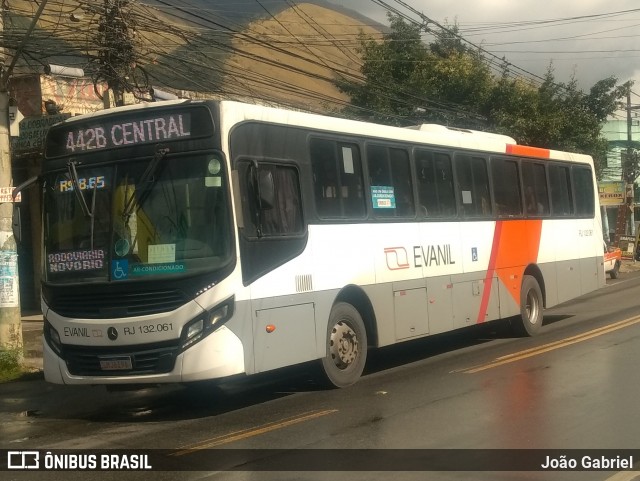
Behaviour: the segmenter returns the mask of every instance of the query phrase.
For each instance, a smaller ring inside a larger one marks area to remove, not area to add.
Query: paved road
[[[495,449],[611,449],[613,453],[628,449],[640,449],[640,355],[640,272],[623,274],[601,291],[548,311],[539,337],[513,339],[504,325],[490,326],[387,348],[371,354],[366,376],[356,385],[344,390],[322,391],[311,376],[311,368],[291,369],[243,383],[193,389],[173,386],[134,392],[107,393],[101,388],[52,386],[40,381],[11,383],[0,386],[0,447],[11,449],[121,449],[158,448],[170,450],[172,461],[183,467],[220,455],[219,449],[339,449],[326,455],[327,468],[338,469],[345,449],[401,451],[354,451],[359,468],[368,461],[394,463],[410,449],[437,449],[436,454],[450,462],[451,469],[465,469],[457,465],[464,450]],[[338,476],[352,479],[468,479],[631,480],[636,474],[610,472],[438,472],[375,472],[323,473],[315,471],[275,473],[249,470],[229,472],[181,472],[180,479],[252,480],[277,479],[327,479]],[[241,462],[284,462],[281,454],[272,458],[269,451],[229,451],[223,460],[229,465]],[[33,473],[16,479],[120,479],[121,473]],[[127,473],[133,479],[176,479],[173,473]],[[481,456],[485,451],[469,451]],[[312,456],[307,463],[319,462]]]

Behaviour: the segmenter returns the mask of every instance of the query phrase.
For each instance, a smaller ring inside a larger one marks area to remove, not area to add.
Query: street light
[[[44,67],[44,73],[48,75],[56,75],[63,76],[67,77],[80,78],[84,77],[84,70],[81,68],[70,67],[58,65],[50,64],[46,64]]]
[[[161,90],[155,87],[151,88],[152,95],[154,100],[176,100],[180,98],[176,95],[172,93]]]

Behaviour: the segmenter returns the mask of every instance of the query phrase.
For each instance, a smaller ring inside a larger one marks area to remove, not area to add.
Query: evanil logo
[[[407,250],[403,247],[384,247],[387,269],[394,270],[408,269],[412,263],[414,268],[428,267],[446,265],[451,265],[456,263],[453,258],[450,244],[445,244],[441,245],[423,245],[412,246],[412,254],[411,264]]]
[[[389,247],[384,249],[386,259],[386,263],[389,270],[395,270],[406,269],[410,267],[408,260],[407,250],[403,247]]]

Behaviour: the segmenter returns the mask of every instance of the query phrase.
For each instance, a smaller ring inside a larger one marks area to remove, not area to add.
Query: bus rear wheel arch
[[[360,313],[354,306],[346,302],[337,302],[332,308],[330,313],[326,338],[327,356],[321,360],[323,374],[329,386],[340,388],[354,384],[360,378],[366,363],[368,342],[367,341],[367,333],[364,322]]]

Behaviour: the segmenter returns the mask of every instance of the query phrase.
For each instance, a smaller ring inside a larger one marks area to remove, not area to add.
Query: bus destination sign
[[[97,150],[182,139],[191,137],[191,116],[189,112],[176,113],[176,112],[139,119],[107,119],[99,124],[90,124],[82,123],[77,127],[71,123],[63,127],[59,134],[66,136],[64,149],[67,154],[83,152],[93,150]]]

